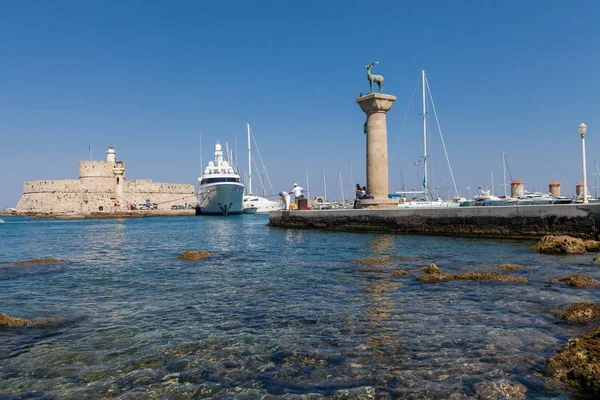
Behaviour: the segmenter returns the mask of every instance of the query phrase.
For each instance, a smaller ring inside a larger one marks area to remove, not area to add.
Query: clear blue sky
[[[251,124],[276,192],[297,182],[305,186],[305,167],[309,167],[311,196],[322,194],[322,170],[326,171],[329,197],[339,197],[338,169],[342,172],[345,188],[365,181],[365,137],[361,130],[365,119],[354,99],[369,90],[363,65],[379,60],[373,72],[385,75],[385,92],[398,97],[388,116],[388,137],[390,157],[391,187],[399,188],[401,167],[407,188],[419,186],[417,170],[413,163],[422,153],[419,91],[410,107],[409,102],[422,68],[427,72],[458,186],[465,195],[466,187],[489,186],[493,170],[497,192],[501,192],[502,150],[506,152],[513,177],[524,180],[529,190],[545,189],[552,180],[560,181],[567,196],[581,179],[581,150],[577,127],[582,121],[589,125],[587,143],[589,186],[593,186],[594,157],[600,158],[600,112],[598,72],[600,68],[600,3],[596,1],[543,1],[246,1],[210,2],[106,1],[102,2],[58,1],[0,2],[0,135],[2,146],[0,161],[0,207],[16,206],[25,180],[77,178],[77,161],[88,158],[88,144],[93,146],[95,159],[104,158],[107,145],[114,144],[119,158],[128,163],[127,179],[145,178],[160,182],[195,183],[199,172],[199,135],[202,131],[204,160],[211,156],[215,140],[233,144],[237,134],[239,161],[245,167],[245,123]],[[437,131],[432,129],[430,146],[434,168],[430,183],[446,187],[448,174]],[[352,166],[354,182],[349,181],[349,162]]]

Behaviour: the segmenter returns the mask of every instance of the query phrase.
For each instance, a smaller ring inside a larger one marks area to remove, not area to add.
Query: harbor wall
[[[537,238],[547,235],[566,235],[588,239],[598,239],[600,228],[600,204],[571,205],[502,206],[496,207],[463,207],[436,209],[340,210],[278,211],[269,213],[269,226],[276,227],[322,229],[362,232],[376,232],[437,235],[518,238]]]

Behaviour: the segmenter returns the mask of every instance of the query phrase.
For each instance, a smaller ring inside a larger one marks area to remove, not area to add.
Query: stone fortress
[[[157,205],[157,210],[170,210],[173,205],[197,204],[194,185],[184,184],[154,183],[148,179],[127,181],[125,161],[117,161],[115,149],[111,145],[107,151],[106,161],[79,161],[79,180],[49,180],[24,182],[23,195],[15,209],[16,213],[71,214],[110,213],[130,210],[134,204],[143,204],[148,201]]]

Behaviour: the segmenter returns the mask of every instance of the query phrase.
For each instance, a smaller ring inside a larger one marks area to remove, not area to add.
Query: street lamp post
[[[588,203],[587,194],[587,186],[586,165],[585,142],[585,134],[587,130],[587,126],[582,122],[578,127],[579,132],[581,136],[582,142],[582,155],[583,177],[583,203],[586,204]]]

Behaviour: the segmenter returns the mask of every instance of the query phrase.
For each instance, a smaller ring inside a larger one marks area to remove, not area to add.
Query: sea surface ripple
[[[25,319],[46,318],[57,323],[0,331],[0,399],[158,398],[357,398],[364,395],[380,398],[446,398],[456,393],[474,397],[476,383],[506,379],[526,385],[528,398],[569,399],[569,391],[543,378],[544,361],[561,349],[569,338],[583,334],[589,327],[570,325],[556,320],[550,312],[571,302],[598,301],[598,289],[576,289],[547,282],[550,278],[579,272],[600,279],[600,269],[591,265],[591,255],[564,257],[545,256],[528,251],[532,241],[521,241],[276,229],[267,227],[268,218],[262,214],[230,217],[197,217],[91,220],[48,220],[6,216],[0,226],[0,262],[52,257],[63,261],[57,264],[26,266],[0,265],[0,312]],[[516,263],[527,267],[505,273],[528,278],[529,284],[470,282],[419,283],[415,279],[423,266],[435,261],[445,272],[495,271],[481,264]],[[175,258],[185,249],[210,251],[214,256],[194,263]],[[352,260],[385,255],[403,257],[389,265],[363,265]],[[407,276],[391,275],[394,269],[405,269]]]

